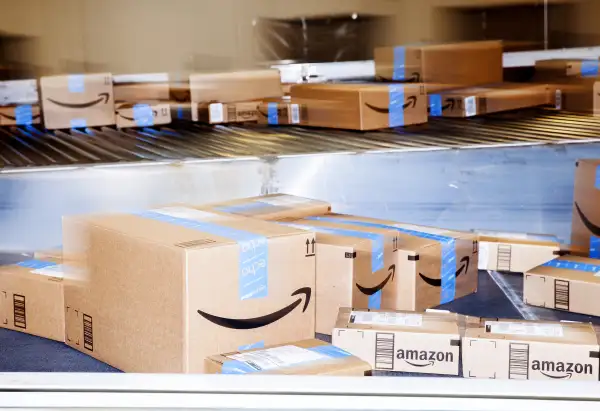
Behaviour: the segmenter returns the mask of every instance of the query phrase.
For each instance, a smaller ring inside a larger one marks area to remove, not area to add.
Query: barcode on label
[[[290,120],[291,124],[298,124],[300,121],[300,112],[299,105],[297,104],[291,104],[290,107]]]
[[[394,339],[395,335],[392,333],[376,333],[375,367],[376,369],[385,370],[394,370]]]
[[[229,104],[227,107],[227,117],[226,121],[231,122],[233,122],[237,120],[237,110],[235,105],[233,104]]]
[[[213,103],[209,105],[209,122],[212,123],[222,123],[224,120],[224,111],[223,104],[221,103]]]
[[[467,117],[474,116],[477,114],[477,110],[476,97],[474,96],[469,96],[471,97],[466,97],[464,100],[465,112],[465,116]]]
[[[84,344],[84,348],[88,349],[89,351],[93,351],[93,326],[92,317],[88,315],[84,314],[83,317],[83,330]]]
[[[555,93],[555,109],[560,110],[562,109],[562,91],[560,90],[556,90]]]
[[[518,379],[525,380],[529,379],[529,344],[517,343],[510,343],[509,348],[509,379]]]
[[[26,301],[25,296],[15,294],[13,297],[14,321],[14,326],[18,328],[27,329],[26,318]]]
[[[569,311],[569,306],[570,300],[569,296],[570,292],[570,285],[569,281],[555,279],[555,309],[557,309]]]

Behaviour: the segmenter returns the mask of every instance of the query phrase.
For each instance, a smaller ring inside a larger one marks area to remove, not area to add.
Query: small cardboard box
[[[561,245],[556,237],[547,235],[516,233],[481,231],[475,231],[479,236],[479,259],[478,268],[482,270],[490,270],[499,271],[518,272],[522,273],[556,258],[561,254]]]
[[[279,70],[275,69],[268,69],[266,70],[254,70],[234,72],[208,73],[193,74],[189,76],[191,97],[191,102],[200,104],[218,102],[223,103],[260,100],[264,98],[283,97],[283,92]]]
[[[63,222],[63,259],[69,262],[65,287],[66,333],[68,345],[126,372],[182,373],[201,373],[205,371],[205,357],[214,354],[314,338],[315,252],[306,253],[306,244],[314,242],[314,233],[263,221],[196,210],[190,207],[180,206],[157,209],[138,213],[64,217]]]
[[[303,100],[307,107],[305,118],[300,118],[300,124],[309,126],[361,130],[371,130],[427,123],[427,98],[424,85],[418,84],[355,84],[302,84],[293,86],[291,90],[291,98]]]
[[[167,73],[146,73],[142,74],[113,75],[114,91],[114,98],[116,103],[136,103],[146,101],[168,102],[170,100],[169,77]]]
[[[389,311],[341,308],[332,337],[332,341],[334,345],[368,362],[374,370],[459,376],[461,332],[460,316],[464,322],[466,317],[448,313],[429,312],[419,313],[404,311]]]
[[[0,81],[0,106],[39,105],[39,100],[38,87],[37,80],[33,79],[23,80]]]
[[[238,351],[225,354],[209,356],[206,360],[206,369],[208,373],[219,374],[261,374],[306,375],[355,376],[364,376],[370,374],[371,368],[368,363],[337,347],[315,339],[301,341],[245,351]]]
[[[85,74],[42,77],[40,81],[42,98],[42,109],[46,128],[53,129],[79,128],[114,125],[115,119],[114,99],[112,77],[109,72],[100,74]]]
[[[61,266],[56,262],[31,259],[14,265],[0,266],[0,327],[22,332],[62,342],[64,341],[65,333],[64,297],[63,288],[63,274]]]
[[[600,301],[595,297],[600,290],[600,260],[567,255],[553,260],[525,272],[523,286],[523,299],[526,304],[553,309],[591,315],[600,316]]]
[[[493,320],[482,320],[478,327],[467,328],[462,343],[463,378],[534,380],[579,380],[598,381],[600,352],[596,332],[591,324],[567,322],[520,321],[491,319]]]
[[[581,159],[576,162],[574,190],[574,200],[572,217],[571,236],[571,251],[575,254],[583,256],[588,256],[592,258],[600,258],[600,208],[596,205],[600,204],[600,159]]]
[[[0,106],[0,126],[17,126],[37,124],[41,123],[40,109],[38,105],[33,105],[23,104],[25,105],[13,106]]]
[[[118,128],[139,127],[149,127],[157,125],[171,124],[171,109],[169,103],[148,102],[133,103],[116,103],[116,124]]]
[[[291,100],[283,101],[269,101],[261,102],[258,106],[258,124],[279,125],[293,125],[308,124],[308,108],[306,103],[301,103],[297,98],[292,102]]]
[[[197,117],[192,120],[212,124],[234,123],[247,122],[255,122],[259,119],[258,107],[259,103],[257,100],[253,102],[243,102],[221,103],[201,104],[197,105],[197,109],[192,111],[192,113],[197,113]]]
[[[554,97],[554,105],[557,110],[561,110],[589,114],[596,116],[600,115],[600,82],[595,79],[586,78],[578,81],[561,84],[554,84],[550,85],[551,93]]]
[[[578,59],[551,59],[549,60],[537,60],[535,63],[535,75],[534,79],[537,81],[549,81],[558,79],[573,78],[582,78],[591,77],[595,78],[599,77],[600,60]]]

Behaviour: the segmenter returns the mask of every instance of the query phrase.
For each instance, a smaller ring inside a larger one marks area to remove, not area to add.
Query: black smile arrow
[[[86,103],[66,103],[60,102],[50,98],[46,99],[56,105],[67,108],[79,109],[80,108],[87,108],[96,105],[104,100],[103,104],[107,104],[110,97],[109,93],[98,93],[99,98],[90,102]]]
[[[233,319],[220,317],[209,314],[198,309],[198,313],[207,320],[215,324],[226,328],[233,329],[244,330],[260,328],[275,322],[284,317],[295,309],[302,301],[302,297],[301,297],[293,303],[282,309],[273,313],[260,317],[245,319]],[[302,312],[305,312],[309,304],[311,296],[311,288],[305,287],[297,290],[290,295],[293,296],[304,294],[305,296],[305,301]]]
[[[466,256],[461,259],[461,267],[456,271],[455,276],[456,278],[464,272],[468,272],[468,269],[470,260],[469,256]],[[423,280],[424,281],[431,286],[437,287],[441,287],[442,283],[441,277],[440,279],[433,279],[423,275],[422,273],[419,273],[419,275]]]
[[[365,106],[374,111],[383,114],[389,114],[390,110],[389,111],[389,107],[383,108],[379,108],[381,107],[374,106],[368,103],[365,103]],[[406,109],[410,107],[414,107],[416,106],[417,98],[416,96],[410,96],[408,97],[407,98],[407,102],[403,104],[403,109]]]
[[[17,120],[16,116],[11,116],[6,114],[0,113],[0,117],[3,117],[7,119],[15,121]],[[31,119],[34,120],[38,118],[40,118],[40,114],[36,114],[38,115],[32,115]]]
[[[424,364],[416,364],[411,362],[407,360],[404,361],[412,366],[417,367],[423,367],[432,366],[434,365],[434,361],[429,361],[428,363]]]
[[[117,114],[122,118],[131,121],[137,121],[136,119],[132,117],[128,117],[123,115],[122,114],[117,112]],[[157,117],[158,114],[156,110],[152,110],[153,117]]]
[[[585,227],[593,234],[598,237],[600,237],[600,227],[591,222],[585,215],[580,208],[577,202],[575,202],[575,204],[576,210]]]
[[[554,379],[569,379],[572,377],[572,373],[568,373],[563,376],[554,376],[547,374],[542,371],[540,371],[540,373],[549,378]]]
[[[448,109],[454,109],[455,104],[455,100],[451,98],[447,98],[444,102],[448,103],[441,107],[442,111],[444,111]]]
[[[391,280],[393,281],[395,273],[395,264],[393,264],[388,268],[388,272],[390,273],[384,281],[378,285],[374,287],[369,288],[361,286],[360,284],[356,283],[357,288],[364,294],[367,295],[373,295],[385,287],[386,284]]]
[[[400,82],[415,83],[413,82],[419,83],[420,81],[420,74],[417,72],[413,72],[410,77],[404,80],[395,80],[392,78],[387,78],[382,76],[378,76],[379,79],[383,81],[394,82]]]

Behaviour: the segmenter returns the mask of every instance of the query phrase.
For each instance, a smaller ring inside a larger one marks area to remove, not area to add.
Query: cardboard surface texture
[[[207,373],[232,374],[266,374],[350,376],[364,376],[371,372],[371,367],[368,363],[339,348],[318,340],[312,339],[244,351],[238,351],[225,354],[211,356],[205,360]]]
[[[259,116],[258,109],[259,102],[257,101],[249,102],[221,103],[199,104],[196,111],[198,118],[194,120],[212,124],[250,122],[254,122],[258,120]]]
[[[116,103],[135,103],[143,101],[148,101],[167,102],[170,100],[169,77],[167,73],[157,73],[153,74],[145,74],[117,75],[113,76],[114,86],[114,98]]]
[[[356,84],[302,84],[293,86],[291,90],[292,100],[301,99],[307,108],[305,118],[300,118],[299,124],[320,127],[361,130],[371,130],[427,123],[427,98],[424,85],[418,84]]]
[[[126,372],[191,373],[205,372],[205,358],[214,354],[314,338],[315,254],[306,252],[307,244],[314,240],[315,234],[272,223],[178,206],[158,209],[130,215],[121,214],[69,217],[63,218],[63,255],[74,275],[69,275],[65,287],[67,344]]]
[[[0,106],[0,126],[25,125],[40,124],[41,120],[40,109],[39,105],[33,105],[5,106]]]
[[[571,249],[573,253],[582,256],[588,256],[592,258],[600,258],[600,210],[597,206],[600,202],[600,159],[581,159],[576,162],[574,192],[574,200],[572,216],[571,237]]]
[[[467,328],[462,344],[463,377],[468,378],[533,380],[581,380],[598,381],[599,357],[599,347],[594,327],[590,324],[567,322],[551,322],[516,320],[482,320],[478,327]]]
[[[279,70],[275,69],[268,69],[266,70],[255,70],[235,72],[209,73],[203,73],[193,74],[189,76],[190,83],[191,101],[195,103],[211,103],[216,102],[223,103],[247,101],[259,100],[264,98],[279,97],[283,96],[283,92]]]
[[[374,370],[434,374],[459,376],[461,332],[461,322],[468,321],[467,317],[446,313],[419,313],[404,311],[390,311],[341,308],[332,337],[332,341],[334,345],[368,362]]]
[[[39,97],[37,80],[33,79],[29,79],[27,80],[20,80],[0,81],[0,106],[32,105],[39,105]]]
[[[554,105],[557,110],[560,110],[590,114],[596,116],[600,115],[600,82],[593,79],[586,78],[578,81],[560,84],[550,84],[551,93],[554,97]]]
[[[62,267],[56,262],[49,260],[37,260],[31,259],[14,265],[0,266],[0,327],[22,332],[62,342],[65,338],[65,325],[63,279]]]
[[[42,99],[42,107],[45,126],[49,129],[80,128],[113,125],[115,121],[114,99],[112,77],[110,73],[84,74],[44,77],[40,79]]]
[[[599,77],[600,60],[578,59],[553,59],[551,60],[537,60],[535,63],[535,75],[534,80],[539,81],[572,78],[595,78]]]
[[[116,103],[116,124],[118,128],[137,127],[148,127],[156,125],[167,124],[171,123],[171,109],[169,103],[149,102],[141,102],[137,103]]]

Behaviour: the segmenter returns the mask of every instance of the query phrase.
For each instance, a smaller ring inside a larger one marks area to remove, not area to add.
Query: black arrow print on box
[[[306,253],[305,257],[315,256],[315,246],[316,242],[314,238],[310,242],[308,238],[306,241]],[[311,246],[312,251],[309,252],[309,247]]]
[[[434,365],[434,361],[429,361],[428,363],[424,364],[416,364],[411,362],[407,360],[403,360],[407,363],[412,366],[417,367],[425,367],[432,366]]]
[[[409,78],[404,80],[396,80],[388,78],[382,76],[378,76],[381,80],[385,81],[394,82],[418,83],[420,82],[420,74],[417,72],[413,72]]]
[[[576,210],[585,227],[594,235],[598,237],[600,237],[600,226],[598,226],[591,222],[585,215],[580,208],[577,202],[575,202],[575,204]]]
[[[470,260],[469,256],[466,256],[461,259],[461,264],[460,268],[456,271],[455,276],[456,278],[464,272],[467,272],[468,270]],[[428,284],[435,287],[441,287],[442,283],[441,277],[440,279],[433,279],[423,275],[422,273],[419,273],[419,276]]]
[[[562,376],[553,376],[545,373],[541,371],[540,372],[540,373],[549,378],[554,379],[569,379],[572,377],[572,373],[567,373],[566,375]]]
[[[384,288],[388,281],[393,281],[395,273],[395,264],[393,264],[388,268],[388,272],[390,273],[384,281],[378,285],[374,287],[364,287],[357,283],[356,284],[357,287],[363,294],[368,295],[373,295]]]
[[[6,114],[0,113],[0,117],[3,117],[7,119],[15,121],[17,120],[16,116],[11,116]],[[38,115],[32,115],[31,119],[34,120],[40,118],[40,114],[36,114]]]
[[[56,105],[67,108],[76,109],[87,108],[96,105],[104,100],[103,104],[107,104],[110,97],[110,93],[98,93],[99,98],[90,102],[84,103],[66,103],[60,102],[50,98],[46,99]]]
[[[293,303],[282,309],[267,315],[259,317],[246,319],[234,319],[215,316],[199,310],[197,312],[207,320],[215,324],[226,328],[233,329],[244,330],[260,328],[275,322],[286,316],[296,308],[302,301],[302,297],[301,297]],[[309,304],[311,296],[311,288],[305,287],[297,290],[290,295],[293,296],[304,294],[305,301],[302,312],[305,312]]]
[[[118,112],[117,113],[118,115],[124,119],[131,121],[137,121],[137,119],[130,117],[125,116]],[[156,110],[152,110],[153,117],[157,117],[158,114]]]
[[[410,107],[414,107],[416,106],[417,98],[416,96],[410,96],[408,97],[407,98],[407,102],[403,104],[403,109],[406,109]],[[389,107],[385,108],[382,108],[374,106],[368,103],[365,103],[366,106],[372,110],[379,113],[384,114],[389,114],[390,110],[389,111]]]

